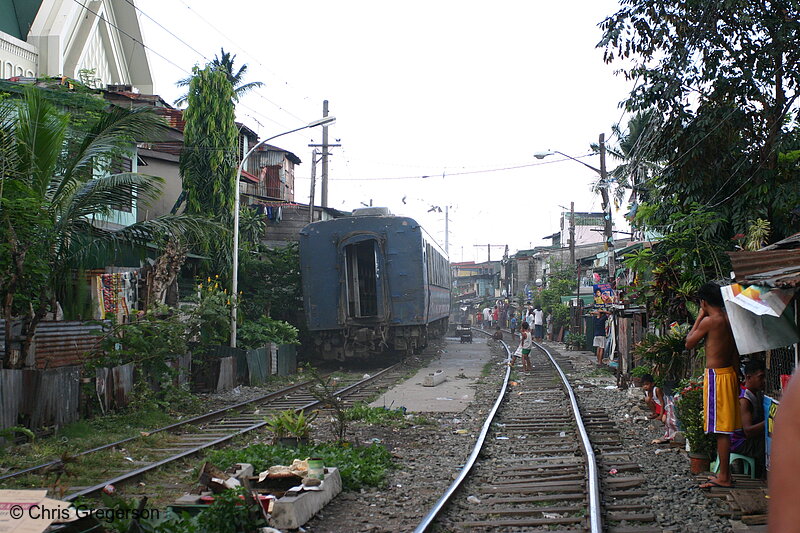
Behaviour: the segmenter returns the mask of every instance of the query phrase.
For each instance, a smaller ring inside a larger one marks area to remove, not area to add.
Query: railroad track
[[[445,531],[580,531],[624,533],[653,533],[662,531],[655,524],[656,516],[637,499],[648,494],[638,488],[645,480],[622,446],[614,422],[599,408],[581,408],[565,374],[573,369],[568,359],[552,355],[546,347],[537,344],[531,355],[534,371],[521,373],[517,381],[510,381],[511,369],[507,370],[500,394],[486,421],[473,451],[458,477],[420,523],[415,531],[421,533],[435,527]]]
[[[70,492],[64,496],[63,500],[70,501],[98,492],[108,485],[118,485],[135,479],[147,473],[210,448],[226,444],[237,436],[262,428],[266,425],[265,418],[272,413],[284,410],[308,411],[322,407],[307,391],[312,381],[305,381],[257,398],[147,432],[141,435],[106,444],[77,454],[72,457],[81,457],[102,451],[117,448],[157,433],[170,433],[169,442],[161,447],[146,447],[143,454],[150,458],[131,468],[123,468],[113,473],[112,477],[86,487],[72,487]],[[399,379],[406,370],[398,363],[360,379],[339,379],[337,383],[340,387],[335,394],[351,405],[368,398]],[[60,459],[0,476],[0,482],[14,478],[50,472],[62,465]]]

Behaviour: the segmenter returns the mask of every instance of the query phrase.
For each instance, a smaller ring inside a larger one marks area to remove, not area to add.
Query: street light
[[[563,152],[555,151],[538,152],[533,155],[536,159],[542,159],[548,156],[557,154],[579,163],[600,175],[600,183],[598,187],[601,193],[604,205],[604,234],[608,251],[609,282],[615,278],[615,262],[613,244],[612,214],[608,191],[609,187],[607,176],[605,157],[606,150],[605,145],[605,136],[602,132],[599,137],[600,159],[600,167],[599,169]]]
[[[260,147],[269,141],[282,136],[302,130],[319,126],[329,126],[337,120],[334,116],[325,116],[300,127],[272,136],[259,142],[246,152],[239,165],[235,185],[235,194],[233,214],[233,242],[232,265],[232,297],[230,346],[236,348],[237,332],[238,290],[238,262],[239,240],[239,222],[240,196],[239,185],[244,165],[251,154]]]

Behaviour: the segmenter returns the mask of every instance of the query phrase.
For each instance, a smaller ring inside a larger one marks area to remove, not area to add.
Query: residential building
[[[485,298],[485,297],[494,298],[501,296],[501,274],[502,268],[501,261],[493,261],[478,263],[471,261],[465,262],[451,263],[451,277],[453,281],[454,295],[455,300],[462,301]]]
[[[605,217],[608,213],[600,212],[574,212],[575,238],[575,245],[578,246],[600,242],[604,242]],[[544,238],[546,239],[553,238],[553,247],[569,247],[571,218],[573,214],[569,211],[564,211],[561,215],[559,232]]]

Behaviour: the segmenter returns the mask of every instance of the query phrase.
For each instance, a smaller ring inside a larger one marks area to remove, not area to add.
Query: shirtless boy
[[[739,392],[738,377],[738,354],[724,307],[720,287],[714,283],[707,283],[698,290],[701,309],[695,322],[686,339],[685,345],[688,350],[696,347],[701,340],[705,339],[706,365],[704,384],[704,428],[706,433],[716,434],[719,470],[716,476],[711,477],[707,483],[700,484],[700,488],[723,487],[733,487],[729,465],[731,434],[742,427],[738,401]]]

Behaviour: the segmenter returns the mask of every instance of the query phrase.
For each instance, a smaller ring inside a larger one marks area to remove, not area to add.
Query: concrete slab
[[[484,336],[476,334],[472,343],[461,344],[457,338],[446,338],[445,352],[441,356],[426,367],[421,369],[411,378],[397,385],[370,404],[378,408],[383,406],[392,408],[405,407],[408,412],[450,412],[454,413],[463,411],[474,398],[475,390],[474,381],[481,376],[484,365],[491,360],[490,349]],[[426,376],[441,369],[445,375],[445,381],[433,387],[424,387]]]
[[[303,492],[296,496],[285,496],[276,500],[273,506],[269,522],[272,527],[279,529],[298,529],[309,520],[337,495],[342,491],[342,483],[338,468],[325,468],[324,479],[321,491]]]

